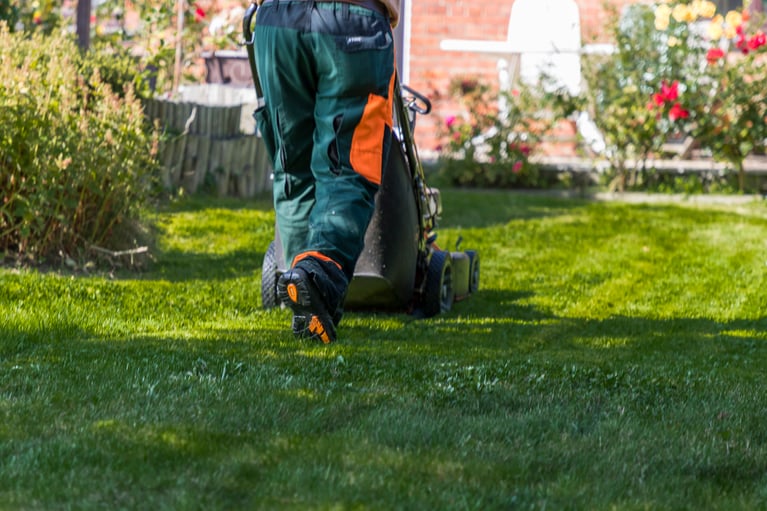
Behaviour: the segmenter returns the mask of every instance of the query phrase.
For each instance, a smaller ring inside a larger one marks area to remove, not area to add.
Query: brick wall
[[[430,97],[434,108],[433,113],[418,120],[416,134],[419,149],[424,156],[429,157],[434,155],[440,144],[438,133],[446,117],[454,113],[458,106],[447,97],[448,84],[453,77],[471,74],[480,76],[488,80],[497,80],[497,58],[471,53],[442,51],[439,43],[444,39],[464,39],[505,40],[513,0],[491,2],[476,0],[405,0],[412,3],[410,41],[410,72],[408,85]],[[605,0],[576,0],[579,10],[583,43],[607,41],[604,29],[608,17],[603,7]],[[618,7],[629,3],[633,0],[609,0]]]

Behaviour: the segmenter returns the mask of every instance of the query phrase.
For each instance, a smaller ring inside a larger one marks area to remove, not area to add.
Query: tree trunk
[[[743,193],[745,189],[745,172],[744,163],[743,159],[738,160],[740,161],[734,162],[738,173],[738,177],[739,189],[740,193]]]
[[[90,40],[90,28],[91,6],[91,0],[78,0],[76,15],[76,28],[79,46],[82,50],[86,50],[89,48]]]
[[[175,93],[178,89],[180,83],[183,63],[183,41],[185,0],[176,0],[176,6],[177,22],[175,48],[175,57],[172,90]]]

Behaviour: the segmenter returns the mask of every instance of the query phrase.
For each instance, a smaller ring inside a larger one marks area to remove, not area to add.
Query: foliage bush
[[[661,59],[660,44],[655,30],[652,9],[644,5],[631,5],[622,14],[614,9],[610,9],[611,21],[608,25],[611,36],[615,42],[616,52],[612,55],[594,55],[584,59],[583,74],[588,89],[584,95],[590,114],[605,140],[606,150],[605,154],[613,168],[608,179],[617,178],[622,189],[626,183],[626,161],[630,159],[645,161],[651,154],[660,150],[663,141],[656,134],[661,127],[655,113],[646,108],[659,76],[671,75],[681,66],[675,59]],[[633,174],[632,182],[636,181],[637,175]]]
[[[111,87],[112,91],[123,98],[129,89],[139,98],[148,99],[153,95],[153,73],[144,66],[131,55],[130,50],[118,42],[114,42],[103,39],[97,39],[92,44],[85,59],[81,62],[81,72],[86,79],[90,79],[97,73],[102,81]]]
[[[55,0],[37,0],[33,2],[20,2],[17,0],[0,0],[0,20],[5,21],[8,25],[11,31],[25,31],[38,30],[49,34],[60,22],[60,3]]]
[[[442,149],[441,176],[448,184],[460,186],[512,188],[534,188],[551,186],[549,179],[542,174],[539,168],[531,159],[545,135],[552,129],[558,119],[565,117],[576,109],[573,98],[563,91],[545,92],[552,88],[542,85],[535,88],[524,86],[507,91],[498,91],[482,81],[472,77],[458,77],[451,82],[449,93],[463,106],[462,111],[445,119],[443,136],[448,146]]]
[[[588,84],[587,98],[591,113],[607,142],[606,156],[610,159],[621,188],[626,184],[625,162],[632,157],[643,162],[653,155],[662,155],[663,144],[671,138],[691,137],[700,148],[736,171],[739,189],[743,192],[746,182],[742,162],[749,153],[762,151],[767,133],[767,65],[764,58],[767,51],[762,19],[750,19],[747,9],[718,14],[714,3],[707,0],[667,1],[652,5],[629,5],[622,13],[614,12],[610,30],[616,43],[616,54],[585,59],[584,76]]]
[[[668,53],[678,52],[684,60],[680,75],[664,78],[679,91],[673,99],[652,97],[662,113],[672,119],[677,116],[683,131],[690,134],[718,160],[728,163],[738,174],[741,190],[745,186],[744,159],[757,148],[763,147],[767,133],[767,60],[767,37],[763,30],[764,16],[752,17],[747,9],[730,11],[725,14],[717,14],[713,2],[698,0],[689,4],[673,2],[655,9],[656,28],[668,44]]]
[[[5,257],[32,263],[49,262],[59,257],[74,258],[82,256],[93,247],[112,248],[125,247],[131,241],[124,238],[127,227],[131,226],[149,196],[155,171],[156,132],[147,125],[141,104],[130,84],[122,91],[116,91],[104,81],[88,55],[81,55],[73,40],[65,35],[35,33],[25,35],[12,33],[6,28],[0,28],[0,123],[4,127],[0,139],[0,250]]]
[[[205,66],[202,57],[205,52],[224,49],[237,50],[242,48],[242,31],[241,24],[245,6],[224,2],[197,1],[184,3],[181,37],[179,41],[178,3],[170,0],[136,0],[128,3],[123,0],[92,0],[91,35],[91,44],[106,43],[128,49],[135,58],[140,68],[153,71],[152,84],[157,93],[172,93],[177,79],[196,83],[204,78]],[[5,21],[11,31],[30,33],[41,31],[48,34],[55,30],[75,30],[77,2],[62,2],[55,0],[20,1],[16,0],[0,0],[0,21]],[[180,67],[176,68],[176,45],[180,42]]]
[[[176,78],[183,81],[196,82],[204,79],[205,67],[201,58],[204,52],[221,49],[241,49],[242,24],[243,6],[235,6],[230,9],[219,9],[216,2],[188,2],[183,12],[181,36],[181,55],[180,68],[176,69],[176,54],[178,39],[178,18],[177,3],[166,0],[144,0],[131,2],[128,10],[133,11],[138,22],[126,22],[126,3],[122,0],[103,0],[95,6],[94,43],[106,41],[128,48],[136,55],[140,68],[153,70],[153,84],[157,93],[172,93]],[[175,76],[177,70],[181,75]]]
[[[746,8],[717,14],[716,4],[708,0],[668,0],[654,4],[630,4],[619,10],[613,6],[607,29],[617,51],[608,55],[584,55],[582,72],[587,86],[578,98],[546,86],[546,76],[538,86],[500,94],[470,78],[457,79],[450,92],[462,102],[465,112],[445,119],[446,145],[443,162],[445,177],[451,184],[500,187],[532,187],[552,184],[529,160],[547,130],[579,108],[586,108],[603,136],[610,170],[602,176],[605,185],[619,189],[734,190],[759,189],[761,183],[745,179],[744,160],[750,153],[764,154],[767,137],[767,44],[763,16],[755,16]],[[664,176],[652,169],[652,159],[666,156],[668,141],[691,140],[693,149],[726,164],[728,172],[690,178],[690,183],[680,182],[679,176]],[[499,102],[508,104],[506,110],[495,107]],[[640,166],[627,166],[630,160],[640,162]]]
[[[175,3],[164,0],[144,0],[132,3],[132,7],[136,12],[140,21],[137,26],[127,27],[125,23],[125,3],[118,0],[104,0],[95,7],[95,17],[93,25],[94,36],[92,41],[95,46],[103,44],[113,48],[129,48],[132,55],[136,55],[137,67],[152,71],[152,85],[157,93],[166,93],[172,90],[176,47],[176,36],[177,24]],[[196,45],[190,30],[196,23],[194,9],[185,9],[184,28],[182,35],[183,47],[187,49]],[[191,66],[191,53],[184,51],[182,64],[185,70]]]

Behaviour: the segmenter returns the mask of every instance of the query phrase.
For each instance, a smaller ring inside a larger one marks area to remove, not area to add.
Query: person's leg
[[[293,245],[286,245],[286,256],[295,266],[282,275],[278,282],[278,297],[294,310],[293,333],[314,337],[328,343],[336,339],[335,327],[340,319],[340,308],[364,242],[364,237],[374,206],[374,197],[379,185],[391,139],[394,60],[391,31],[387,21],[380,15],[346,4],[317,3],[313,7],[310,34],[316,62],[318,91],[313,116],[316,124],[312,139],[311,172],[315,181],[304,248],[293,252]],[[289,211],[281,213],[278,208],[278,217],[289,218]],[[279,132],[284,135],[284,126],[277,122]],[[284,101],[293,101],[293,96],[284,95]],[[278,111],[274,114],[281,120],[283,114]],[[275,207],[281,204],[275,197]]]
[[[320,253],[338,263],[348,280],[352,278],[355,264],[363,248],[365,234],[373,211],[375,194],[378,188],[391,141],[394,64],[393,39],[388,21],[382,16],[366,9],[341,3],[317,3],[313,13],[312,30],[316,37],[316,55],[318,76],[312,170],[316,181],[315,202],[311,215],[307,249]]]
[[[311,212],[306,250],[295,257],[293,269],[281,277],[278,292],[296,312],[294,319],[294,329],[303,327],[308,335],[327,343],[336,339],[335,329],[341,318],[341,307],[358,258],[363,248],[365,235],[374,207],[374,198],[380,184],[391,141],[394,68],[393,40],[390,27],[385,18],[368,10],[341,3],[317,3],[313,12],[312,26],[318,82],[311,168],[315,179],[315,203]]]
[[[258,10],[255,34],[256,59],[266,106],[256,112],[258,124],[273,163],[274,174],[273,193],[277,227],[287,265],[292,266],[295,255],[305,252],[310,229],[310,215],[315,203],[315,184],[311,168],[316,90],[316,81],[311,50],[305,44],[311,25],[312,2],[277,2],[264,3]],[[308,333],[328,343],[336,338],[331,318],[324,306],[323,297],[326,286],[318,287],[315,277],[321,285],[327,281],[321,268],[313,268],[313,274],[302,270],[289,270],[278,279],[277,291],[279,299],[293,309],[292,329],[295,335],[302,336]],[[319,315],[329,325],[327,333],[321,320],[311,320]]]
[[[256,59],[265,102],[264,108],[257,112],[259,128],[271,153],[274,173],[273,196],[277,222],[286,262],[290,266],[295,255],[305,250],[310,228],[310,214],[315,202],[315,182],[311,171],[312,139],[315,126],[314,119],[316,82],[311,51],[305,44],[307,38],[302,36],[311,26],[312,2],[291,2],[284,0],[262,4],[258,11],[255,33]]]

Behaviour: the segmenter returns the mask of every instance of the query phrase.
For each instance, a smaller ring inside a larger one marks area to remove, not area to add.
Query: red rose
[[[689,111],[681,107],[680,103],[675,103],[671,108],[669,112],[669,118],[672,122],[680,119],[684,119],[689,118]]]
[[[678,81],[673,81],[670,85],[663,81],[661,87],[661,93],[666,101],[672,102],[678,99]]]
[[[706,56],[707,60],[711,65],[715,64],[725,56],[724,51],[720,48],[713,48],[708,51]]]

